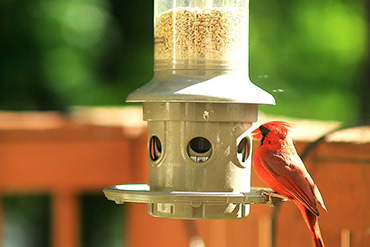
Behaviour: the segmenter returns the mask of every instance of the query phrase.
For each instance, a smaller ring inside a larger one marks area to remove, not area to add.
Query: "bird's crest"
[[[265,123],[261,126],[263,126],[271,131],[282,135],[285,136],[290,132],[294,125],[290,123],[283,121],[271,121],[266,123]]]

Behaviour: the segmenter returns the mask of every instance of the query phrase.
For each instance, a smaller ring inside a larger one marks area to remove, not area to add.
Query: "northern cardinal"
[[[319,203],[323,209],[327,210],[325,206],[321,195],[318,188],[309,174],[306,169],[294,146],[290,133],[292,125],[286,122],[280,121],[273,121],[263,124],[251,133],[252,137],[257,139],[261,139],[261,146],[257,149],[253,159],[254,168],[259,178],[269,187],[276,192],[286,197],[294,202],[298,207],[312,235],[316,247],[325,247],[320,231],[318,220],[319,212],[316,204]]]

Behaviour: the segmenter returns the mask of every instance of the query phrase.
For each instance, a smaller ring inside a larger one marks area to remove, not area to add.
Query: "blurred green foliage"
[[[6,195],[2,196],[2,224],[3,240],[1,245],[5,247],[36,247],[51,246],[51,226],[50,222],[51,210],[51,197],[45,194],[15,194],[11,195]]]
[[[0,60],[1,89],[0,94],[0,108],[10,110],[60,110],[65,111],[70,105],[102,105],[123,104],[125,97],[128,93],[151,79],[153,61],[152,26],[153,18],[151,1],[147,1],[63,0],[55,1],[43,0],[21,1],[1,1],[0,6],[0,33],[2,50]]]
[[[81,228],[81,247],[100,247],[104,246],[109,247],[123,247],[127,245],[125,233],[126,220],[124,212],[125,205],[117,205],[111,201],[108,201],[102,193],[86,193],[80,196],[80,203],[81,219],[82,223]]]
[[[54,110],[67,111],[71,105],[123,105],[127,94],[150,80],[152,76],[153,58],[153,0],[132,1],[112,0],[64,0],[52,1],[48,0],[18,1],[3,0],[0,4],[0,44],[2,49],[0,59],[0,110]],[[369,40],[368,15],[365,1],[300,1],[252,0],[250,15],[250,78],[258,85],[274,95],[277,102],[277,106],[261,106],[263,111],[273,114],[282,114],[295,117],[349,121],[364,117],[369,117],[369,81],[368,46]]]
[[[304,118],[333,119],[345,121],[353,120],[368,115],[369,105],[368,96],[361,93],[363,85],[370,91],[369,82],[365,79],[370,67],[364,67],[368,60],[368,25],[364,8],[366,3],[359,1],[352,2],[348,1],[272,1],[262,0],[251,2],[251,30],[250,34],[251,46],[251,65],[250,70],[252,81],[264,88],[275,96],[278,105],[271,107],[260,107],[266,111]]]

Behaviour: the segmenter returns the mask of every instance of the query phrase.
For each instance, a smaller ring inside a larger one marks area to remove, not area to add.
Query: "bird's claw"
[[[268,197],[268,201],[267,204],[269,205],[273,205],[272,199],[273,193],[274,192],[270,192],[262,189],[262,190],[259,191],[261,195],[266,196]]]
[[[283,201],[287,200],[287,198],[286,197],[276,193],[276,192],[269,191],[261,189],[260,191],[259,189],[259,193],[264,196],[267,196],[268,198],[268,200],[266,204],[270,206],[275,206],[276,204],[276,200],[274,203],[273,198],[273,197],[278,198],[279,198]]]

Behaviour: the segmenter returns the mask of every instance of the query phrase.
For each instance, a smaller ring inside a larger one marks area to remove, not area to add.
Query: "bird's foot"
[[[275,206],[277,203],[277,201],[272,199],[275,198],[280,198],[282,202],[283,201],[286,201],[288,198],[275,192],[271,191],[269,191],[261,189],[259,192],[261,195],[269,197],[268,198],[267,205],[271,206]]]
[[[266,196],[268,197],[268,201],[267,204],[269,205],[273,205],[272,199],[273,193],[274,192],[267,191],[262,189],[259,191],[261,195]]]

